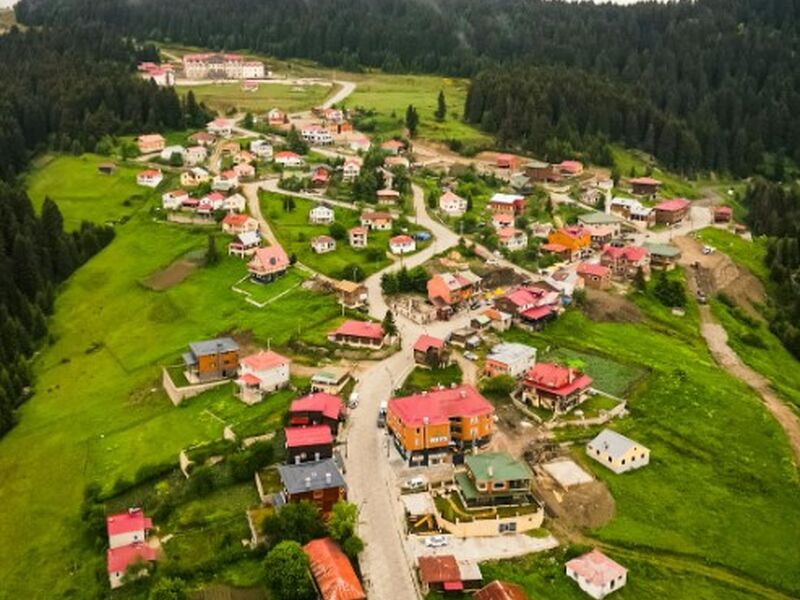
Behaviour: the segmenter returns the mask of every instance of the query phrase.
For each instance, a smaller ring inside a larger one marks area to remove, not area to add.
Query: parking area
[[[446,544],[437,548],[431,548],[425,545],[426,536],[410,536],[408,540],[411,555],[415,557],[437,555],[453,555],[460,560],[483,561],[497,559],[506,559],[552,549],[558,546],[558,541],[551,535],[541,538],[521,534],[489,537],[477,537],[462,539],[447,535],[441,536],[446,539]]]

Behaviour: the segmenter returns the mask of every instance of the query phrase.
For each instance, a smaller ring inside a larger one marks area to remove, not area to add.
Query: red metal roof
[[[623,258],[630,262],[638,262],[649,254],[649,252],[646,248],[638,246],[631,246],[619,247],[607,245],[603,250],[603,254],[611,257],[616,260]]]
[[[545,306],[533,307],[528,309],[521,313],[522,317],[528,320],[537,321],[549,316],[553,313],[552,306],[546,305]]]
[[[309,559],[311,571],[323,600],[363,600],[367,597],[360,582],[347,557],[336,543],[330,537],[310,541],[303,548]]]
[[[317,392],[295,400],[291,404],[290,409],[290,413],[303,412],[321,412],[325,417],[336,420],[340,417],[343,409],[341,397],[323,392]]]
[[[583,168],[582,162],[571,160],[563,160],[559,165],[559,169],[572,173],[576,173],[580,172]]]
[[[117,535],[125,533],[148,530],[152,528],[152,523],[151,519],[146,517],[141,509],[131,509],[125,512],[107,516],[107,532],[109,536]]]
[[[656,186],[661,185],[661,181],[655,179],[650,177],[639,177],[630,180],[630,183],[635,184]]]
[[[444,347],[444,340],[425,334],[422,334],[418,339],[415,344],[413,348],[416,351],[426,352],[430,348],[435,348],[440,349]]]
[[[487,400],[471,385],[462,385],[452,388],[438,389],[403,397],[394,398],[389,401],[388,411],[396,415],[405,424],[409,426],[419,426],[425,423],[432,424],[448,423],[451,417],[466,417],[490,415],[495,411],[492,404]]]
[[[425,583],[461,583],[460,572],[456,559],[453,555],[443,555],[439,556],[422,556],[418,558],[418,566],[421,580]]]
[[[270,369],[286,364],[290,363],[289,359],[271,350],[267,351],[262,351],[245,357],[241,360],[242,364],[248,366],[254,370],[259,371]]]
[[[610,269],[602,265],[595,263],[580,263],[577,267],[576,272],[580,275],[587,275],[604,278],[610,275]]]
[[[285,428],[286,448],[292,448],[322,445],[328,445],[333,443],[333,438],[330,428],[326,425],[316,425],[308,427],[293,427]]]
[[[142,543],[137,543],[107,550],[107,570],[109,573],[116,572],[124,572],[128,566],[139,560],[152,561],[157,559],[157,551],[146,544]]]
[[[381,324],[377,323],[363,321],[347,320],[331,333],[331,335],[341,335],[345,336],[378,339],[383,339],[384,333]]]
[[[688,200],[681,198],[674,198],[676,199],[667,200],[662,202],[654,207],[655,210],[663,211],[668,212],[677,212],[684,209],[688,207],[690,203]]]
[[[390,238],[389,242],[391,245],[408,244],[414,242],[413,238],[405,234],[401,234]]]
[[[248,267],[254,270],[269,272],[280,270],[289,266],[289,259],[282,247],[278,245],[273,246],[258,248],[255,253],[253,260],[248,263]]]
[[[261,383],[261,380],[256,376],[250,373],[246,373],[238,380],[248,385],[257,385]]]
[[[149,178],[154,177],[161,176],[161,170],[149,169],[145,170],[138,173],[137,177],[144,177]]]
[[[538,363],[526,373],[525,380],[526,384],[558,396],[568,396],[576,391],[588,388],[593,380],[588,376],[574,369],[553,363]]]
[[[528,600],[526,595],[522,588],[517,585],[502,581],[495,580],[482,588],[473,596],[474,600]]]
[[[601,587],[627,573],[626,569],[608,557],[598,550],[595,549],[588,553],[571,560],[566,563],[566,568],[570,569],[595,586]]]
[[[505,299],[509,301],[518,307],[535,305],[538,300],[544,295],[544,291],[539,289],[522,288],[518,288],[505,294]]]
[[[723,214],[732,214],[733,211],[731,207],[725,206],[719,206],[714,209],[715,214],[716,213]]]
[[[546,252],[561,253],[569,249],[565,246],[557,243],[547,243],[540,246],[541,249]]]
[[[223,218],[223,224],[233,226],[243,226],[247,223],[250,218],[248,215],[244,214],[230,213]]]

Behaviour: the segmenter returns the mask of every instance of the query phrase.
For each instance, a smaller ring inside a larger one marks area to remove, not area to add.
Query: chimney
[[[568,367],[568,384],[572,384],[575,378],[575,375],[574,370],[572,367]]]
[[[327,472],[325,475],[325,480],[327,484],[331,484],[332,480],[332,476],[330,472]]]
[[[466,391],[462,389],[459,392],[459,397],[463,399],[466,398]]]
[[[493,466],[491,465],[490,464],[487,468],[487,472],[488,476],[490,479],[493,478]]]
[[[310,477],[306,477],[305,480],[305,486],[306,488],[310,488],[311,486],[311,479]]]

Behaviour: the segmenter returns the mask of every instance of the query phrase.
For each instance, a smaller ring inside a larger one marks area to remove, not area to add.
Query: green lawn
[[[767,239],[763,238],[755,238],[751,242],[727,230],[712,227],[708,227],[696,232],[697,236],[704,244],[709,245],[726,254],[735,262],[748,269],[765,284],[768,280],[768,270],[765,262]]]
[[[800,593],[800,527],[799,482],[784,433],[750,390],[718,367],[709,355],[695,327],[693,337],[682,331],[676,334],[658,319],[639,324],[593,323],[576,311],[569,311],[542,333],[531,336],[528,341],[613,357],[613,361],[640,365],[653,373],[628,396],[629,417],[612,426],[652,449],[650,466],[634,473],[618,476],[584,457],[580,444],[575,448],[574,457],[608,485],[616,501],[617,516],[610,524],[589,534],[612,546],[646,554],[666,552],[698,564],[716,565],[795,595]],[[683,324],[695,323],[695,309],[690,309]],[[591,436],[591,431],[575,430],[579,438]],[[654,597],[643,593],[636,597]],[[688,597],[679,593],[670,597]]]
[[[143,205],[146,198],[153,193],[151,189],[136,185],[136,174],[142,169],[135,166],[120,165],[112,175],[101,174],[96,167],[101,163],[112,162],[110,158],[92,154],[87,154],[80,156],[58,155],[45,157],[38,162],[39,166],[27,178],[28,193],[38,211],[46,195],[57,202],[65,218],[65,226],[69,229],[77,229],[82,219],[100,223],[131,215]]]
[[[302,111],[321,104],[333,89],[331,85],[313,85],[295,86],[276,83],[261,83],[257,91],[242,91],[240,83],[211,83],[177,87],[177,92],[182,95],[193,91],[197,100],[206,104],[212,109],[225,114],[230,110],[247,111],[258,114],[266,112],[275,107],[287,112]]]
[[[374,134],[393,135],[403,132],[405,112],[409,104],[417,109],[420,120],[418,135],[423,138],[440,141],[456,139],[468,144],[484,147],[491,145],[492,137],[465,123],[461,119],[468,86],[468,80],[419,75],[393,75],[378,73],[369,73],[364,75],[341,75],[346,79],[353,79],[357,84],[356,90],[346,101],[347,107],[371,109],[377,113],[371,120],[374,124]],[[437,122],[434,116],[436,110],[439,91],[444,91],[447,108],[447,116],[443,122]]]
[[[198,269],[180,284],[159,293],[139,283],[190,251],[205,249],[207,234],[150,220],[146,206],[118,228],[115,241],[80,269],[62,288],[51,323],[52,344],[42,349],[35,363],[36,395],[20,409],[20,423],[0,441],[0,507],[0,539],[16,541],[0,548],[1,598],[88,597],[105,588],[95,580],[93,563],[103,550],[83,546],[78,508],[86,482],[97,481],[107,487],[121,477],[132,477],[141,465],[176,459],[180,449],[221,436],[223,424],[230,422],[249,435],[276,427],[290,397],[280,394],[250,408],[233,398],[230,388],[207,393],[175,408],[160,388],[160,365],[173,363],[188,342],[227,333],[245,332],[256,343],[286,352],[291,338],[318,344],[339,319],[340,310],[333,297],[296,289],[264,310],[255,308],[229,289],[238,274],[244,272],[243,261],[226,257],[215,267]],[[101,190],[83,202],[63,205],[65,219],[71,223],[90,216],[105,193]],[[62,185],[57,176],[40,172],[33,175],[52,184],[52,189],[40,184],[39,193],[56,195]],[[72,164],[94,172],[94,165],[70,159]]]
[[[612,144],[612,153],[614,162],[622,177],[626,178],[631,176],[631,171],[635,170],[637,176],[644,176],[649,165],[653,167],[650,176],[661,181],[660,195],[664,197],[682,197],[690,199],[697,199],[701,194],[697,185],[681,176],[662,169],[641,151],[626,149]]]
[[[460,367],[456,362],[444,368],[436,369],[430,369],[419,367],[414,368],[406,379],[403,385],[400,393],[404,395],[408,395],[428,390],[439,385],[447,387],[454,383],[459,385],[462,381],[462,373]]]

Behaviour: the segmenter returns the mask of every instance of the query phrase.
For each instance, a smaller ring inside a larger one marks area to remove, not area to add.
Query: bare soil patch
[[[568,529],[580,528],[593,529],[599,528],[611,521],[615,513],[615,500],[604,483],[597,481],[573,487],[567,491],[555,486],[550,478],[539,478],[537,488],[539,495],[545,504],[549,512]]]
[[[163,291],[181,283],[183,281],[202,264],[202,258],[194,256],[186,256],[177,260],[165,268],[152,274],[144,283],[145,286],[155,291]]]
[[[623,296],[596,289],[587,288],[586,299],[583,309],[584,313],[593,321],[598,322],[638,323],[642,321],[643,316],[639,308],[632,302]]]

